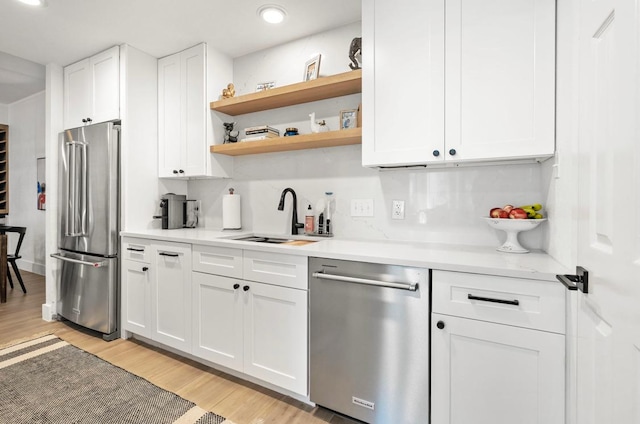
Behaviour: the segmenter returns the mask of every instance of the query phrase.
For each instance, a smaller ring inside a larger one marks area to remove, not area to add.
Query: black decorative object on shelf
[[[229,123],[223,123],[225,129],[224,144],[237,142],[238,140],[239,131],[234,131],[235,122],[231,122]]]
[[[360,69],[361,66],[356,58],[356,55],[362,55],[361,47],[362,39],[361,37],[355,37],[351,42],[349,50],[349,59],[353,62],[348,65],[353,70]]]

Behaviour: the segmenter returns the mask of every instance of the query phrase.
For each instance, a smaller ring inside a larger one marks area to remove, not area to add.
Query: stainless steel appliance
[[[161,214],[160,216],[153,217],[162,219],[162,229],[172,229],[183,228],[185,223],[185,208],[186,196],[172,193],[167,193],[162,196],[160,204]]]
[[[186,200],[184,204],[185,208],[184,209],[184,228],[196,228],[198,222],[199,216],[199,202],[196,200]]]
[[[70,321],[104,334],[106,340],[119,337],[119,270],[118,257],[119,235],[119,149],[120,129],[119,120],[66,130],[59,135],[59,197],[58,216],[59,220],[58,253],[51,255],[62,262],[58,275],[58,314]]]
[[[309,258],[310,295],[310,400],[316,404],[369,423],[425,424],[429,422],[429,270],[425,269],[317,258]]]

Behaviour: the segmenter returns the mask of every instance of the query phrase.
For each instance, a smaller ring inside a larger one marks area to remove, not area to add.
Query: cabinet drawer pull
[[[144,272],[148,271],[148,266],[147,268],[146,266],[142,268],[143,273]]]
[[[519,300],[509,300],[499,299],[484,297],[477,296],[470,294],[468,294],[468,299],[495,303],[506,304],[518,306],[519,304]]]
[[[144,248],[142,249],[135,248],[129,247],[126,249],[129,251],[140,252],[144,252],[145,250]]]
[[[177,253],[171,253],[163,252],[159,252],[159,255],[163,256],[172,257],[177,257],[180,255]]]

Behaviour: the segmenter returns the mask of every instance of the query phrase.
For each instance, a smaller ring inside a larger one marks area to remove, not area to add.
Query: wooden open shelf
[[[248,94],[212,102],[210,104],[211,109],[233,116],[283,107],[332,98],[361,92],[362,69],[325,77],[321,77],[315,80],[278,87],[260,92]]]
[[[265,140],[240,142],[230,144],[216,145],[210,146],[210,152],[232,156],[236,156],[307,149],[343,146],[347,145],[360,144],[362,137],[362,128],[348,129],[321,133],[305,134],[296,136],[282,137]]]

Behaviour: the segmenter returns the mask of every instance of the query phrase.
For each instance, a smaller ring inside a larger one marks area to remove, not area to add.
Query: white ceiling
[[[16,58],[6,61],[11,55],[42,65],[52,63],[65,66],[115,45],[126,43],[157,57],[163,57],[203,41],[233,58],[357,21],[361,19],[361,0],[276,0],[287,12],[285,23],[276,26],[261,22],[256,12],[261,5],[269,4],[271,0],[49,0],[46,8],[36,8],[24,5],[15,0],[0,0],[0,51],[9,55],[0,55],[0,104],[7,104],[42,90],[45,84],[42,79],[40,88],[33,91],[37,77],[25,72],[24,63],[16,71],[13,67]],[[19,79],[30,81],[18,84]]]

